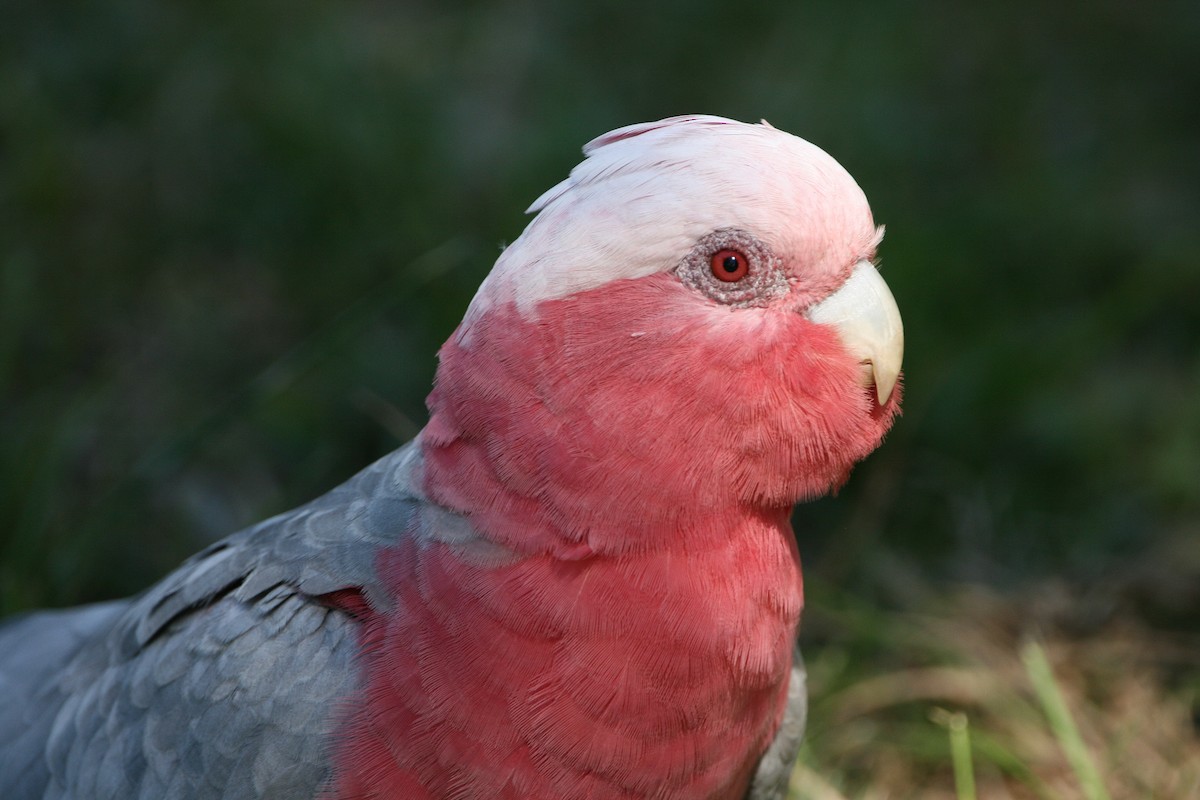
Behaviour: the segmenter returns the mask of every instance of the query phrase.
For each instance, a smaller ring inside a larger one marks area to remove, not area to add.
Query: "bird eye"
[[[748,260],[743,253],[731,249],[722,249],[711,256],[711,266],[712,274],[718,279],[725,282],[735,282],[740,280],[748,274],[749,269]]]
[[[764,242],[748,231],[736,228],[720,228],[700,237],[675,268],[674,273],[684,285],[717,303],[734,308],[765,307],[775,300],[788,294],[790,285],[783,263]]]

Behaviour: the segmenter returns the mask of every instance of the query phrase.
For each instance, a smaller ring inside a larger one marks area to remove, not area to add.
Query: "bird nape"
[[[138,597],[78,609],[27,614],[0,626],[0,797],[33,798],[407,798],[782,798],[805,722],[804,676],[795,648],[803,588],[790,508],[842,485],[853,465],[877,447],[898,412],[902,330],[895,302],[872,262],[882,234],[851,175],[819,148],[767,125],[690,115],[621,128],[587,144],[584,161],[532,205],[533,221],[497,261],[441,355],[426,426],[414,440],[313,502],[216,542]]]

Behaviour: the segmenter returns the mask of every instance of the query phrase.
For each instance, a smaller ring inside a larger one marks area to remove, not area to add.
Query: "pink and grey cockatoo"
[[[440,357],[428,424],[416,439],[319,499],[209,546],[140,597],[78,609],[28,614],[0,628],[0,798],[47,799],[437,798],[782,798],[803,727],[806,698],[795,643],[802,602],[801,571],[789,516],[793,504],[834,490],[880,442],[897,412],[902,335],[898,309],[872,262],[880,236],[863,193],[846,171],[820,148],[769,126],[692,115],[618,129],[585,146],[586,159],[530,207],[536,217],[496,263]]]

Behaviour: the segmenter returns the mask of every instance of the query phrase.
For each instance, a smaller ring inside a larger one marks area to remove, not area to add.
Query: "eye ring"
[[[718,228],[700,237],[675,268],[674,273],[685,286],[715,303],[732,308],[764,307],[789,294],[791,283],[782,261],[767,244],[750,232],[739,228]],[[731,271],[725,269],[729,257]]]
[[[740,281],[749,273],[749,261],[743,253],[733,249],[726,248],[718,251],[712,255],[710,261],[711,271],[714,277],[721,281],[729,283]]]

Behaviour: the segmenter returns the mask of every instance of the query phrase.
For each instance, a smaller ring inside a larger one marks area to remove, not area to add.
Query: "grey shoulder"
[[[355,686],[356,626],[345,614],[314,603],[281,584],[251,602],[224,599],[176,618],[144,648],[126,656],[119,647],[94,647],[83,650],[55,682],[61,700],[40,751],[48,778],[41,799],[191,798],[206,797],[240,800],[312,796],[329,775],[331,757],[326,744],[337,723],[336,708]]]
[[[329,774],[331,753],[326,750],[343,701],[357,686],[358,624],[349,614],[320,601],[321,596],[346,588],[360,592],[374,607],[386,607],[389,601],[374,568],[378,550],[435,522],[445,538],[454,538],[455,516],[424,503],[418,488],[419,449],[413,443],[383,458],[318,500],[226,538],[197,554],[155,586],[134,599],[78,609],[29,614],[0,626],[0,692],[23,700],[0,709],[0,795],[9,800],[64,798],[288,798],[313,795]]]

